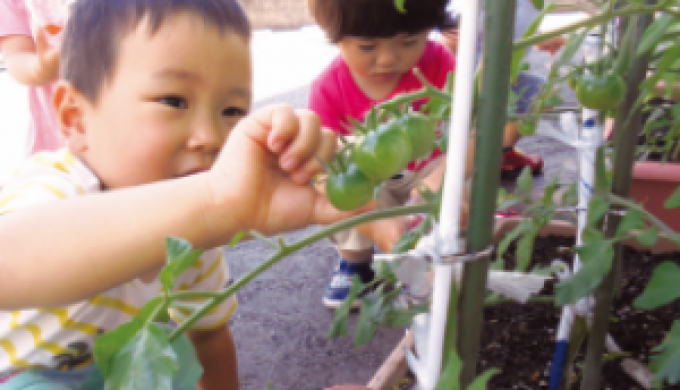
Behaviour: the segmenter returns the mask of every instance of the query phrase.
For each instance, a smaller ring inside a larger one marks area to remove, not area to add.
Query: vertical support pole
[[[486,1],[484,29],[485,33],[482,80],[482,88],[478,104],[475,160],[467,251],[471,252],[484,249],[492,243],[492,230],[499,186],[503,135],[506,122],[512,55],[512,41],[516,8],[516,0]],[[480,344],[489,262],[488,258],[464,266],[458,314],[458,326],[457,345],[463,364],[460,381],[461,388],[466,388],[476,376],[476,365]],[[446,346],[452,346],[457,335],[447,331]],[[456,314],[450,311],[449,316]]]
[[[634,108],[634,104],[640,93],[640,84],[646,76],[649,59],[649,54],[639,57],[635,57],[631,64],[627,77],[627,94],[619,109],[614,132],[615,140],[614,173],[612,185],[612,193],[622,196],[628,196],[630,187],[637,137],[641,124],[641,109],[635,110],[630,121],[626,122],[629,114]],[[622,252],[617,246],[612,268],[595,292],[596,305],[591,329],[588,338],[584,375],[581,384],[581,390],[587,390],[599,388],[603,355],[605,345],[613,295],[618,283],[615,276],[622,260],[621,256]],[[653,20],[653,15],[632,16],[631,23],[638,23],[638,35],[636,41],[639,42],[643,33]],[[606,236],[611,237],[616,233],[621,217],[611,216],[607,225]]]

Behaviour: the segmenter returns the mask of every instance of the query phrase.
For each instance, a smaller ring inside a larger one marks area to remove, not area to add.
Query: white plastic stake
[[[464,249],[459,247],[460,221],[460,213],[465,185],[465,168],[473,99],[479,11],[479,0],[468,0],[460,3],[461,21],[454,96],[455,105],[452,105],[452,112],[446,173],[444,184],[443,201],[440,218],[443,240],[448,246],[441,249],[441,253],[457,253]],[[434,287],[431,311],[431,318],[427,352],[424,363],[426,368],[419,380],[420,387],[427,390],[434,389],[441,374],[442,359],[451,284],[453,280],[453,267],[449,265],[436,265],[434,269]]]

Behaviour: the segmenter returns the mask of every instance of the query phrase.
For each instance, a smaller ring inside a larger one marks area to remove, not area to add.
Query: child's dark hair
[[[332,43],[337,43],[345,37],[350,36],[373,38],[388,38],[402,33],[415,34],[431,29],[445,29],[451,27],[452,21],[446,9],[450,0],[404,0],[404,7],[406,12],[402,13],[396,8],[394,0],[309,0],[310,13],[325,32]]]
[[[69,82],[92,102],[96,101],[103,85],[113,77],[122,40],[143,21],[148,18],[151,34],[155,34],[164,22],[170,17],[180,12],[188,12],[199,17],[208,25],[218,29],[220,33],[233,32],[248,40],[250,36],[250,26],[247,18],[236,0],[77,0],[71,7],[69,19],[65,29],[61,52],[61,77]]]

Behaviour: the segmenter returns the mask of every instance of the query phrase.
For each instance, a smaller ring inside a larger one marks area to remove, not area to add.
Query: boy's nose
[[[223,146],[226,130],[221,127],[224,127],[224,120],[221,117],[220,120],[212,120],[199,123],[192,131],[188,144],[190,149],[200,149],[207,152],[211,152],[219,150]]]

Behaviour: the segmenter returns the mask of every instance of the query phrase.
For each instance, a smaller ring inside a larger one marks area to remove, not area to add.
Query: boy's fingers
[[[316,115],[310,111],[304,110],[296,110],[295,133],[290,134],[290,141],[281,156],[280,163],[283,169],[290,172],[294,170],[298,170],[305,166],[308,161],[315,161],[315,155],[319,152],[323,139],[321,131],[320,121]],[[287,126],[286,130],[290,131]]]
[[[275,153],[278,153],[286,147],[285,140],[279,144],[280,133],[275,136],[272,134],[282,129],[274,130],[282,123],[291,122],[295,115],[294,111],[290,106],[284,105],[271,105],[258,110],[251,114],[238,125],[238,128],[244,130],[247,135],[261,145]]]
[[[336,135],[330,130],[326,129],[322,129],[320,142],[313,154],[311,154],[303,164],[293,174],[293,180],[298,184],[304,184],[317,174],[324,172],[323,166],[318,161],[328,161],[333,158],[335,152],[337,147]]]

